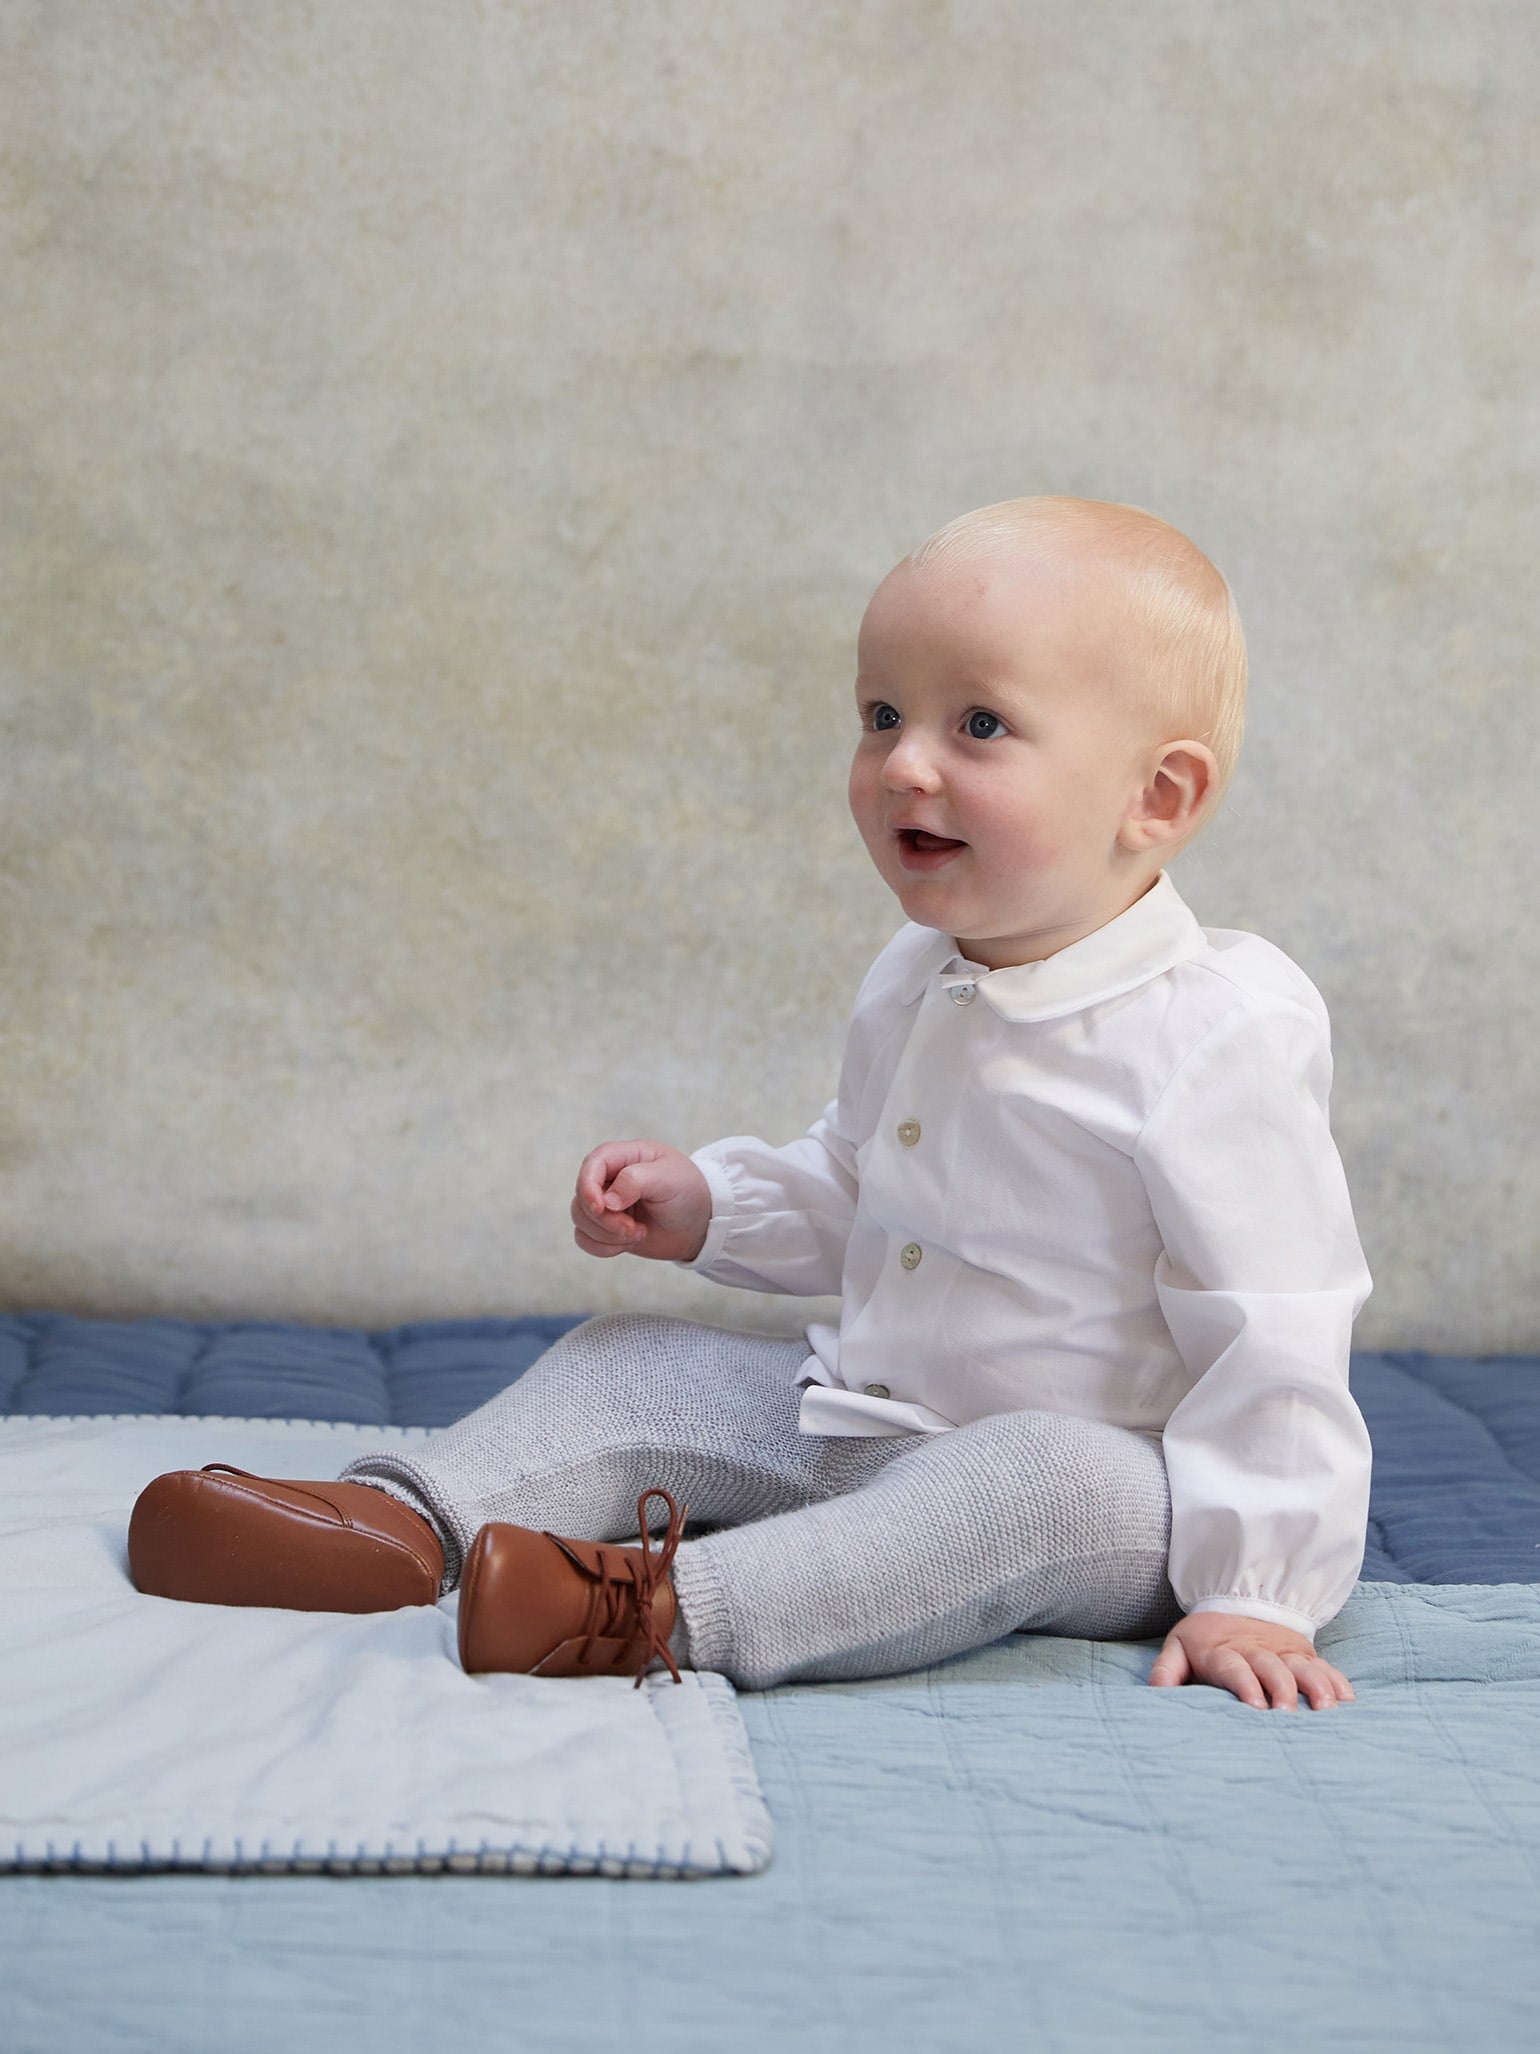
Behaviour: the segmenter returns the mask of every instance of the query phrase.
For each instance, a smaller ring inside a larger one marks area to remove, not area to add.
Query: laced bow
[[[644,1654],[633,1688],[641,1688],[649,1658],[656,1657],[666,1665],[676,1685],[683,1681],[665,1635],[660,1632],[654,1616],[654,1597],[660,1583],[665,1582],[682,1537],[688,1506],[676,1503],[666,1490],[654,1486],[644,1491],[637,1502],[640,1549],[601,1553],[598,1596],[602,1608],[584,1638],[618,1638],[625,1627],[628,1602],[634,1602],[635,1624],[632,1637],[643,1642]],[[669,1517],[661,1547],[654,1553],[646,1509],[652,1498],[660,1498],[668,1508]],[[586,1576],[595,1575],[561,1536],[546,1534]],[[610,1565],[618,1558],[625,1566],[619,1575]]]

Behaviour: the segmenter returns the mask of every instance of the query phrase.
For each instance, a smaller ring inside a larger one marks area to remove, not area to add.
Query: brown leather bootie
[[[136,1587],[145,1594],[203,1603],[360,1613],[436,1603],[444,1568],[442,1545],[428,1521],[389,1494],[360,1483],[265,1479],[217,1462],[200,1470],[164,1473],[145,1488],[133,1507],[128,1534],[129,1567]]]
[[[642,1493],[637,1505],[640,1548],[569,1539],[505,1523],[487,1524],[476,1534],[461,1581],[458,1636],[462,1666],[470,1673],[507,1672],[547,1676],[632,1675],[639,1688],[645,1671],[656,1658],[681,1682],[680,1672],[667,1643],[677,1621],[677,1601],[669,1570],[681,1538],[687,1509],[655,1487]],[[651,1498],[661,1498],[668,1508],[669,1521],[661,1548],[654,1552],[645,1507]]]

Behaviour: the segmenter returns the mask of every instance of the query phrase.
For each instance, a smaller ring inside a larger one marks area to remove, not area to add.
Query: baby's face
[[[1135,900],[1159,870],[1159,857],[1121,843],[1119,833],[1159,759],[1158,739],[1124,678],[1130,652],[1110,624],[1120,618],[1093,571],[1069,574],[1050,560],[1013,556],[926,568],[899,565],[873,596],[860,629],[856,694],[862,725],[848,788],[852,811],[872,859],[911,920],[951,935],[969,958],[994,968],[1038,960],[1103,925]]]

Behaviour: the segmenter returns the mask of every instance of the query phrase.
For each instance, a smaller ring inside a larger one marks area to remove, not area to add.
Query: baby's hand
[[[1273,1708],[1297,1709],[1299,1688],[1303,1689],[1313,1709],[1321,1709],[1356,1698],[1348,1679],[1318,1655],[1310,1639],[1279,1624],[1241,1615],[1209,1612],[1187,1615],[1170,1630],[1147,1680],[1154,1686],[1179,1685],[1190,1680],[1224,1687],[1253,1708],[1266,1709],[1270,1692]]]
[[[712,1212],[711,1190],[701,1170],[681,1151],[649,1139],[604,1143],[587,1154],[580,1168],[571,1212],[578,1246],[592,1255],[605,1258],[625,1253],[662,1260],[691,1260],[702,1250]]]

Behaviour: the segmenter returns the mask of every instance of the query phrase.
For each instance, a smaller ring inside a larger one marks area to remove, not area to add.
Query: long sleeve
[[[1362,1567],[1372,1455],[1366,1427],[1347,1386],[1351,1326],[1371,1287],[1327,1115],[1332,1065],[1324,1009],[1278,1000],[1262,1008],[1240,1005],[1217,1024],[1183,1062],[1148,1119],[1135,1151],[1163,1244],[1154,1279],[1161,1310],[1193,1382],[1165,1423],[1164,1449],[1173,1500],[1169,1577],[1184,1612],[1218,1611],[1271,1619],[1310,1635],[1341,1608]]]
[[[693,1155],[712,1189],[713,1215],[703,1249],[693,1261],[684,1265],[714,1282],[762,1291],[814,1296],[837,1293],[858,1198],[854,1140],[840,1127],[840,1100],[834,1100],[806,1135],[778,1149],[754,1137],[734,1136],[710,1144]]]

